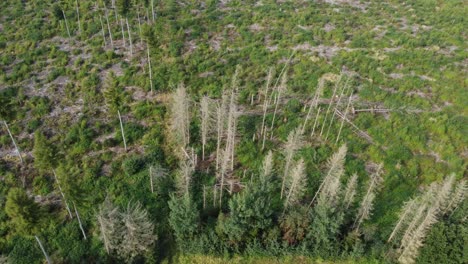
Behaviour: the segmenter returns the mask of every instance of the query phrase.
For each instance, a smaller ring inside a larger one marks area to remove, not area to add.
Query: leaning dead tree
[[[319,99],[323,94],[324,88],[324,84],[325,80],[324,78],[320,78],[316,90],[312,99],[309,105],[309,108],[302,127],[301,134],[304,134],[306,126],[310,118],[313,111],[317,109],[318,105]],[[314,130],[315,129],[315,125],[313,129]]]
[[[64,10],[62,10],[62,13],[64,18],[65,24],[69,38],[71,38],[70,30],[68,24],[68,23]]]
[[[121,133],[124,145],[125,152],[126,150],[127,152],[127,147],[124,131],[123,124],[120,112],[118,109],[118,115],[120,123],[120,125]]]
[[[41,250],[45,257],[48,264],[51,264],[50,258],[49,257],[43,246],[43,245],[40,240],[36,235],[35,238],[37,242],[38,243]]]
[[[20,160],[21,164],[23,164],[23,159],[21,155],[20,151],[17,145],[15,140],[14,139],[12,134],[6,121],[3,121],[4,124],[6,128],[10,138],[15,148],[15,150]]]
[[[268,73],[267,78],[264,94],[263,113],[263,115],[261,129],[260,135],[263,136],[262,145],[262,151],[264,148],[265,137],[266,131],[266,127],[265,123],[267,110],[268,110],[270,102],[268,99],[269,98],[268,96],[271,80],[272,82],[273,74],[273,68],[270,68]]]
[[[52,169],[54,177],[56,181],[59,191],[63,199],[63,201],[71,219],[73,219],[73,216],[68,204],[68,202],[67,202],[64,194],[61,187],[57,176],[54,169],[53,171]]]
[[[331,100],[332,100],[328,105],[327,109],[325,113],[324,120],[321,127],[320,132],[320,137],[322,137],[327,121],[329,113],[333,104],[334,103],[332,103],[336,95],[337,90],[342,81],[343,75],[340,75],[338,79],[339,80],[335,80],[335,84],[334,86],[332,95]]]
[[[87,239],[87,237],[82,224],[81,219],[79,215],[78,211],[74,202],[73,201],[74,211],[75,209],[75,214],[76,214],[80,229],[82,233],[85,240]]]
[[[99,18],[101,26],[103,39],[104,43],[104,47],[108,46],[107,45],[107,43],[105,33],[104,26],[101,15],[99,15]]]
[[[101,239],[108,254],[113,250],[117,249],[119,241],[119,237],[122,231],[121,220],[121,215],[118,208],[112,203],[109,197],[106,197],[105,201],[99,206],[98,211],[96,215],[99,227],[99,238]]]
[[[347,182],[344,194],[343,202],[345,210],[347,210],[353,202],[355,197],[357,184],[357,175],[355,172]]]
[[[270,131],[273,131],[273,129],[277,112],[278,108],[279,102],[281,99],[282,94],[286,91],[287,87],[286,85],[287,81],[287,75],[288,74],[284,73],[281,79],[281,82],[279,86],[277,86],[275,100],[275,107],[274,109],[273,116],[271,124]],[[273,135],[273,133],[270,134],[270,139],[272,139]]]

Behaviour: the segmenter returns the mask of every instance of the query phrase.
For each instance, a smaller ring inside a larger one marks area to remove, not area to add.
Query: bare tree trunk
[[[151,192],[154,193],[153,177],[152,170],[152,166],[149,167],[149,172],[150,182]]]
[[[346,117],[349,111],[349,109],[351,102],[353,93],[351,93],[349,97],[347,105],[345,110],[344,117],[341,121],[340,127],[338,133],[335,143],[338,143],[340,136],[344,123],[344,119],[346,119]]]
[[[270,68],[268,73],[264,96],[263,113],[262,123],[261,128],[261,135],[264,135],[266,114],[269,104],[268,95],[269,88],[273,73],[273,69],[271,68]],[[263,151],[263,147],[262,145],[262,149]]]
[[[151,0],[151,4],[152,14],[152,21],[155,22],[155,18],[154,5],[154,0]]]
[[[45,257],[48,264],[51,264],[51,262],[48,255],[45,250],[40,240],[36,235],[35,238],[39,245]]]
[[[123,47],[126,47],[125,35],[124,28],[123,19],[120,19],[121,28],[123,41]]]
[[[58,179],[56,175],[55,170],[52,170],[60,192],[67,210],[71,219],[73,219],[73,216],[71,211],[67,202],[64,194],[61,187]]]
[[[99,15],[99,17],[101,25],[103,38],[104,42],[104,46],[106,47],[107,46],[107,42],[106,40],[104,26],[103,24],[101,15]]]
[[[125,138],[123,125],[119,109],[118,111],[118,115],[120,123],[121,132],[123,140],[125,151],[127,151],[126,139]]]
[[[71,36],[67,20],[66,16],[64,11],[62,9],[62,13],[64,17],[66,27],[69,38],[71,38]]]
[[[311,136],[312,137],[314,135],[315,131],[315,129],[318,123],[318,119],[321,111],[321,107],[319,107],[317,111],[313,126],[311,133],[310,137]]]
[[[5,126],[10,137],[17,153],[20,159],[21,164],[23,164],[23,160],[19,149],[14,139],[8,126],[6,121],[4,121]]]
[[[151,62],[149,49],[149,45],[147,42],[147,50],[148,64],[149,70],[148,68],[149,73],[150,87],[151,94],[153,94],[153,84],[152,75]]]
[[[74,202],[73,202],[75,213],[77,217],[79,224],[79,226],[81,230],[85,240],[87,240],[86,234],[82,225],[82,224],[78,211]]]
[[[131,33],[128,21],[128,18],[126,18],[126,22],[128,33],[129,40],[130,46],[130,53],[133,58],[133,47],[132,42]]]
[[[203,209],[207,208],[206,207],[206,187],[207,186],[203,185]]]
[[[328,115],[331,108],[332,103],[336,94],[337,89],[341,81],[342,76],[340,74],[340,77],[338,81],[336,83],[334,87],[334,88],[331,99],[330,104],[329,102],[328,106],[324,119],[321,129],[320,134],[321,137],[323,133],[323,131],[327,122]]]
[[[139,29],[139,34],[140,40],[141,42],[143,38],[142,37],[142,33],[141,22],[139,12],[139,7],[137,10],[137,14]]]
[[[348,78],[345,83],[345,84],[342,89],[340,95],[336,104],[335,103],[335,108],[339,106],[341,102],[343,95],[343,94],[347,93],[348,87],[349,78]],[[333,123],[334,117],[336,112],[334,111],[330,119],[330,123],[325,136],[325,140],[327,140],[330,132],[331,127]]]
[[[78,21],[78,25],[79,33],[81,36],[82,31],[81,26],[80,16],[78,2],[79,1],[75,0],[76,8],[77,15]]]
[[[108,27],[109,36],[112,49],[113,48],[114,48],[112,36],[112,34],[109,21],[108,16],[108,12],[106,8],[105,12],[107,24],[107,29]]]

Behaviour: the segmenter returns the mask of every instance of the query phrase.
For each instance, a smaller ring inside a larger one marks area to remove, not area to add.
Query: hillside
[[[456,0],[375,1],[341,0],[293,1],[79,0],[40,1],[0,0],[0,263],[272,263],[467,263],[468,224],[467,219],[468,112],[466,3]]]

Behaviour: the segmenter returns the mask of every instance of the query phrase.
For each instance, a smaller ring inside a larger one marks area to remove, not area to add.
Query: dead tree
[[[332,95],[331,100],[331,101],[328,105],[327,110],[325,114],[324,121],[323,121],[320,133],[320,137],[322,136],[326,123],[328,117],[329,111],[330,113],[331,106],[336,94],[336,92],[341,82],[342,76],[341,74],[339,78],[335,83],[335,84]]]
[[[286,184],[287,195],[284,204],[283,216],[287,208],[289,208],[292,204],[296,203],[301,199],[305,192],[306,185],[306,181],[305,166],[303,159],[300,159],[295,165],[288,173]]]
[[[64,19],[67,31],[69,38],[71,38],[71,36],[67,20],[64,10],[62,10],[62,12]]]
[[[205,96],[204,95],[200,101],[200,113],[201,121],[200,128],[201,132],[202,150],[202,160],[205,160],[205,146],[209,137],[211,134],[213,129],[213,125],[212,125],[214,120],[212,110],[212,103],[209,97]]]
[[[87,240],[86,234],[82,225],[82,224],[78,211],[74,202],[73,201],[74,211],[75,209],[75,214],[76,214],[80,229],[81,229],[83,235],[85,240]]]
[[[285,163],[282,178],[281,196],[279,197],[283,198],[283,195],[287,180],[287,178],[290,172],[290,166],[293,160],[294,156],[298,149],[302,146],[303,140],[301,134],[301,132],[299,128],[297,128],[289,133],[287,141],[283,148],[285,160]]]
[[[35,238],[37,242],[38,243],[40,248],[44,255],[48,264],[52,264],[51,263],[50,259],[43,246],[40,240],[36,235]]]
[[[21,164],[23,164],[23,160],[19,149],[16,143],[16,142],[13,137],[8,125],[6,121],[3,121],[12,142],[15,148],[15,150],[20,160]],[[23,184],[24,186],[24,183]]]
[[[103,24],[101,15],[99,15],[100,22],[102,30],[103,39],[104,41],[104,46],[107,46],[107,42],[106,40],[104,26]]]
[[[275,107],[272,121],[270,131],[273,131],[274,124],[279,103],[282,93],[286,91],[287,74],[283,74],[281,81],[281,83],[277,88],[277,93],[275,103]],[[273,133],[270,134],[270,139],[272,139],[273,135]]]
[[[130,46],[130,54],[133,58],[133,47],[131,35],[131,31],[129,25],[128,18],[126,18],[126,22],[128,34]]]
[[[125,151],[127,151],[127,147],[124,131],[123,124],[120,112],[118,109],[118,115],[120,123],[121,133],[124,145]]]
[[[190,119],[189,111],[190,105],[190,101],[186,92],[186,88],[183,84],[179,84],[179,85],[175,92],[173,93],[171,102],[170,111],[170,125],[173,142],[175,144],[177,151],[184,149],[188,146],[189,142],[190,135],[189,131]]]
[[[375,196],[376,191],[379,187],[383,181],[381,176],[382,174],[383,164],[379,164],[371,175],[369,184],[367,190],[366,194],[363,199],[360,206],[359,210],[354,223],[355,230],[359,230],[359,228],[363,221],[369,219],[371,212],[373,208],[373,203]]]
[[[160,179],[165,177],[168,173],[166,169],[157,164],[156,166],[150,166],[149,168],[150,186],[151,192],[154,193],[154,187],[153,178]]]
[[[344,121],[346,118],[348,114],[352,99],[353,93],[351,92],[350,96],[349,96],[347,105],[345,110],[344,117],[345,118],[342,118],[340,126],[337,137],[335,143],[335,144],[338,143],[341,133],[344,123]]]
[[[345,143],[338,150],[327,162],[328,171],[309,205],[310,208],[316,199],[318,198],[320,204],[332,206],[336,200],[337,195],[339,191],[340,185],[340,179],[344,172],[344,166],[345,158],[347,151],[347,147]]]
[[[108,30],[109,34],[110,41],[112,49],[113,48],[114,48],[113,42],[112,33],[110,26],[108,15],[108,12],[106,8],[105,10],[105,14],[107,25]]]
[[[151,4],[152,14],[152,18],[153,24],[155,22],[155,18],[154,5],[154,0],[151,0]]]
[[[75,1],[76,8],[78,23],[78,28],[80,35],[82,32],[81,26],[80,15],[78,1],[76,0]]]
[[[151,61],[150,56],[149,45],[147,42],[147,51],[148,67],[149,77],[150,85],[150,89],[152,95],[153,93],[153,85],[152,74]]]
[[[341,88],[341,92],[337,102],[335,105],[335,109],[336,108],[340,105],[343,94],[347,93],[347,92],[349,88],[348,84],[350,79],[349,77],[348,77],[342,89]],[[331,115],[330,122],[328,127],[327,132],[325,136],[325,140],[327,140],[330,132],[331,127],[333,123],[334,117],[336,113],[336,111],[333,111],[333,114]]]
[[[124,49],[126,46],[125,35],[124,31],[125,33],[124,28],[123,19],[120,19],[121,29],[123,41],[123,45]]]
[[[73,219],[73,216],[71,211],[67,202],[64,194],[61,187],[57,176],[55,172],[55,170],[53,170],[53,174],[55,179],[60,192],[63,199],[63,201],[66,207],[66,209],[68,212],[71,219]]]
[[[321,78],[318,83],[318,85],[313,97],[310,103],[308,111],[302,127],[301,134],[304,134],[305,130],[305,128],[312,112],[312,110],[317,108],[318,104],[318,100],[323,94],[324,84],[324,80],[325,79]]]
[[[269,88],[273,75],[273,68],[270,68],[267,76],[267,80],[265,88],[264,96],[263,113],[262,123],[261,127],[261,131],[260,135],[264,136],[263,137],[262,144],[262,151],[264,148],[265,138],[266,130],[265,121],[266,117],[266,113],[269,107],[269,103],[268,96]]]

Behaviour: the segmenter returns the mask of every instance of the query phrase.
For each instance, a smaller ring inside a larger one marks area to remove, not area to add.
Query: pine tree
[[[7,216],[11,219],[10,223],[15,231],[20,234],[29,235],[33,234],[37,232],[40,226],[40,222],[42,211],[38,204],[35,203],[33,199],[29,197],[23,189],[17,188],[11,188],[6,198],[5,209]]]
[[[34,149],[33,147],[34,164],[35,168],[42,173],[50,171],[56,164],[56,158],[55,160],[56,152],[54,148],[52,143],[50,143],[42,132],[38,130],[34,135]]]

